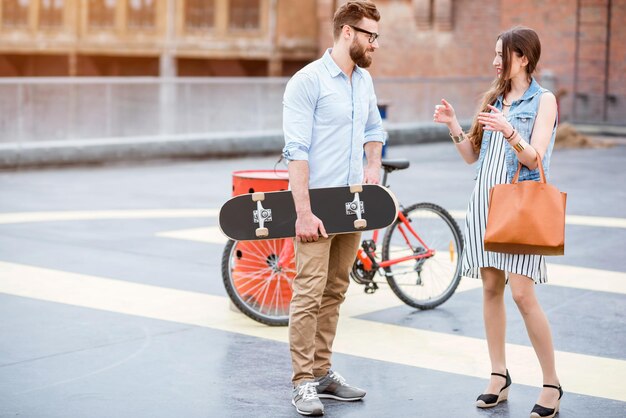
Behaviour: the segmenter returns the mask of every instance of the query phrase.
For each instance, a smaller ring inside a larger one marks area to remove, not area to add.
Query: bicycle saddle
[[[411,162],[405,159],[383,159],[382,162],[382,166],[385,171],[390,172],[397,170],[400,170],[408,168]]]

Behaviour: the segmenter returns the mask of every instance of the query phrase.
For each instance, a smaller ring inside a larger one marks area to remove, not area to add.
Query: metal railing
[[[60,141],[81,139],[122,138],[213,134],[224,132],[265,131],[280,130],[282,126],[282,98],[288,78],[15,78],[0,80],[0,142]],[[482,92],[488,87],[491,79],[487,77],[451,78],[378,78],[374,80],[379,103],[387,106],[387,124],[410,124],[431,122],[434,106],[444,97],[453,103],[461,120],[468,120],[474,114]]]

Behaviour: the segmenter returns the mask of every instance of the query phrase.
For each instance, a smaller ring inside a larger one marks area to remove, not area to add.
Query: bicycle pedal
[[[364,291],[367,294],[373,294],[378,289],[378,285],[374,282],[369,283],[365,284]]]

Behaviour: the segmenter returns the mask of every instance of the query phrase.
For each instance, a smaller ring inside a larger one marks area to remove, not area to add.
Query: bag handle
[[[538,167],[540,171],[540,175],[541,183],[546,183],[546,180],[543,168],[542,161],[538,152],[536,152],[536,156]],[[522,167],[522,163],[518,161],[518,168],[513,179],[512,178],[511,184],[519,183],[518,182],[518,178]]]

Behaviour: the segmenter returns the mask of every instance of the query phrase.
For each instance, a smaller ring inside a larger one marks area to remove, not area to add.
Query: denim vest
[[[523,139],[532,144],[531,137],[542,94],[548,90],[542,87],[532,78],[531,84],[522,97],[512,103],[506,118],[520,135]],[[512,147],[508,143],[505,149],[507,176],[507,181],[510,183],[516,173],[518,166],[518,159],[516,154]],[[549,170],[551,154],[553,149],[558,121],[558,117],[552,132],[551,139],[543,158],[542,163],[546,177],[549,175]],[[486,130],[483,135],[477,168],[477,174],[481,167],[488,149],[492,133]],[[540,175],[539,168],[532,170],[522,164],[519,181],[532,180],[536,181],[540,179]],[[493,106],[502,111],[502,96],[499,96]]]

